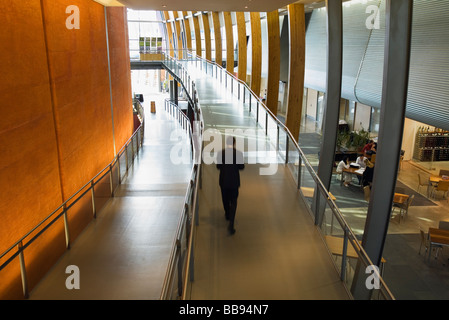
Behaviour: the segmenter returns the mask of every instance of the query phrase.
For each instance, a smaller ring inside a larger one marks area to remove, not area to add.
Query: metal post
[[[66,249],[70,249],[70,235],[69,231],[68,220],[66,208],[66,206],[64,203],[63,208],[63,216],[64,226],[66,242]]]
[[[128,172],[128,150],[127,152],[128,148],[128,145],[125,145],[125,159],[126,163],[125,170],[127,174]]]
[[[376,265],[380,266],[385,239],[387,234],[397,175],[402,139],[408,88],[413,4],[413,0],[386,0],[386,29],[384,59],[383,83],[378,144],[377,154],[370,199],[363,237],[362,244],[371,261]],[[357,268],[353,288],[353,296],[357,299],[369,299],[371,294],[364,284],[364,268]]]
[[[336,141],[337,135],[341,94],[342,64],[342,0],[326,0],[327,18],[327,61],[326,84],[325,105],[323,119],[323,129],[318,168],[318,175],[327,191],[330,187],[335,155]],[[323,219],[325,206],[319,198],[319,188],[315,186],[314,198],[318,198],[312,201],[312,210],[315,214],[315,224],[320,225]]]
[[[266,113],[265,126],[265,134],[268,135],[268,114],[266,111],[265,115]]]
[[[297,186],[298,190],[300,189],[301,185],[301,177],[302,171],[301,173],[302,165],[302,160],[300,155],[299,154],[298,163],[298,169],[297,182],[298,180]]]
[[[260,101],[256,100],[257,101],[256,108],[256,121],[258,124],[259,120],[259,102]]]
[[[339,116],[339,111],[341,95],[342,63],[342,0],[326,0],[327,16],[327,63],[325,105],[323,120],[323,137],[321,145],[318,171],[318,175],[327,190],[329,190],[332,174],[332,170],[334,162]]]
[[[91,184],[91,190],[92,202],[93,214],[93,218],[96,219],[96,211],[95,200],[94,183],[92,179]]]
[[[341,276],[341,281],[345,281],[346,274],[347,256],[348,239],[348,235],[347,228],[345,228],[344,233],[343,243],[342,258],[341,269],[341,273],[340,278]]]
[[[110,163],[109,168],[110,183],[111,197],[114,197],[113,179],[112,168],[112,163],[111,165]]]
[[[23,251],[23,246],[22,241],[20,241],[17,248],[19,252],[19,259],[21,275],[22,285],[23,294],[25,299],[27,299],[29,297],[28,286],[26,270],[26,268]]]

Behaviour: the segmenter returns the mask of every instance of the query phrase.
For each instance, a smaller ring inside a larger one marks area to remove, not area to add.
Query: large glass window
[[[165,48],[165,36],[164,28],[160,14],[158,11],[138,10],[127,9],[128,21],[128,31],[129,37],[130,59],[140,59],[140,53],[144,50],[155,50],[159,48]],[[156,38],[162,39],[162,42],[155,41]]]

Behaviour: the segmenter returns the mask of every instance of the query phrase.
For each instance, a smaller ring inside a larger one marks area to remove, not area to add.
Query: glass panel
[[[301,172],[300,191],[301,191],[310,210],[312,213],[312,207],[313,197],[315,190],[315,188],[316,184],[310,171],[304,162],[305,159],[301,158]]]
[[[296,183],[297,185],[298,183],[298,179],[299,159],[299,153],[294,143],[290,138],[291,137],[287,136],[288,150],[288,161],[287,165],[291,172]]]
[[[261,128],[265,129],[266,125],[266,112],[262,104],[258,101],[257,106],[258,104],[258,121]]]
[[[279,129],[278,148],[278,152],[279,156],[283,161],[285,164],[286,156],[287,137],[287,134],[281,126]]]
[[[277,142],[277,122],[269,115],[268,114],[267,125],[267,133],[270,140],[271,148],[272,150],[276,150]]]

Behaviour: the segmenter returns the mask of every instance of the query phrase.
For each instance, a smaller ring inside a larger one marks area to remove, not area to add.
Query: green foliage
[[[342,148],[346,148],[348,150],[358,151],[359,149],[363,148],[365,144],[366,144],[370,137],[369,138],[370,133],[363,129],[357,132],[355,131],[350,132],[344,131],[339,131],[337,134],[337,140],[336,142],[338,151]]]
[[[350,133],[347,131],[341,130],[343,131],[338,131],[337,136],[336,147],[337,145],[337,150],[339,150],[342,148],[349,148],[348,143],[350,139]]]
[[[352,132],[352,138],[351,145],[354,150],[359,150],[357,149],[363,148],[369,139],[370,133],[367,131],[363,129],[358,132]]]

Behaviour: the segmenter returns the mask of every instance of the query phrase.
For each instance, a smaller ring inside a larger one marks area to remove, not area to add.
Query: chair
[[[400,212],[399,213],[399,224],[403,215],[404,217],[408,214],[408,210],[414,198],[414,195],[411,195],[408,199],[404,204],[397,204],[393,203],[392,210],[392,218],[393,216],[394,210],[397,208],[399,208]]]
[[[429,196],[429,186],[430,182],[429,181],[429,177],[426,177],[424,176],[420,173],[418,173],[418,180],[419,182],[417,190],[418,194],[421,186],[425,186],[427,189],[427,196]]]
[[[408,210],[410,206],[413,201],[415,196],[413,195],[411,195],[408,200],[406,204],[405,205],[403,212],[404,212],[404,215],[408,215]]]
[[[439,225],[438,228],[440,229],[449,230],[449,221],[439,221]]]
[[[432,189],[432,195],[435,200],[435,192],[443,191],[443,198],[445,198],[446,197],[449,190],[449,180],[441,180],[443,181],[439,181],[437,185]]]
[[[369,186],[365,186],[363,187],[364,193],[364,197],[365,201],[369,202],[370,200],[370,188]]]
[[[420,243],[419,255],[421,252],[422,247],[423,243],[425,247],[425,252],[430,249],[429,248],[430,244],[428,236],[420,227],[421,245]],[[438,257],[439,250],[442,249],[442,246],[434,246],[435,249],[436,247],[435,259],[439,258]]]

